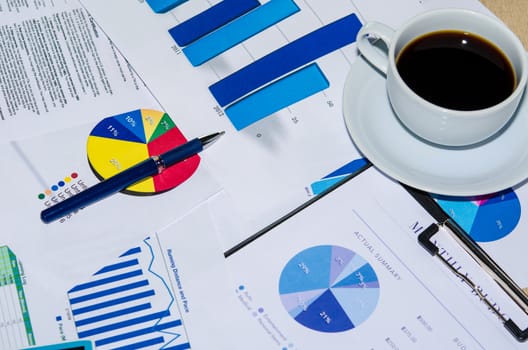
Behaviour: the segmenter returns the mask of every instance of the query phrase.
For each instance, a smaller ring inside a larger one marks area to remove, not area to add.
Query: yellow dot
[[[63,180],[67,183],[69,183],[71,180],[71,178],[69,177],[67,177]]]

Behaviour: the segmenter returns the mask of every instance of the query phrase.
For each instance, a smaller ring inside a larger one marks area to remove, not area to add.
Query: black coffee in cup
[[[405,82],[415,93],[433,104],[450,109],[468,111],[482,109],[496,105],[508,97],[516,87],[515,73],[512,64],[502,51],[492,43],[476,35],[456,30],[447,30],[429,33],[417,38],[403,48],[397,58],[396,63],[399,74]]]

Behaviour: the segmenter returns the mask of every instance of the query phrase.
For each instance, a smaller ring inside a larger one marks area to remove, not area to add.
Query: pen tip
[[[220,131],[200,138],[200,140],[204,149],[213,143],[217,140],[223,135],[225,134],[225,131]]]

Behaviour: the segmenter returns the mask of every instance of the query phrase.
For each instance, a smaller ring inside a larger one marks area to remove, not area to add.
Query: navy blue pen
[[[67,215],[78,209],[85,207],[120,191],[148,177],[159,174],[169,167],[190,157],[200,152],[214,142],[226,132],[222,131],[191,140],[184,144],[170,150],[160,155],[153,156],[115,175],[110,177],[91,187],[73,196],[46,209],[41,212],[41,220],[45,223],[49,223]]]

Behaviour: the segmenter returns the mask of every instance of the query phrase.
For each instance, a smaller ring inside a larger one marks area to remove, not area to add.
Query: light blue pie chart
[[[372,266],[362,257],[353,251],[343,247],[331,245],[321,245],[308,248],[302,251],[289,260],[282,270],[279,283],[279,294],[283,305],[291,317],[300,324],[315,331],[331,333],[348,331],[356,327],[368,319],[375,309],[379,299],[380,289],[378,278]]]

